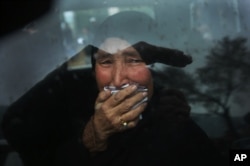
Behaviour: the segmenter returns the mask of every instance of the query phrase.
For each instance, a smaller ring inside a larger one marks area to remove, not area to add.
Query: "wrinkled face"
[[[117,38],[108,38],[100,46],[98,51],[95,55],[96,61],[95,70],[95,74],[97,82],[98,87],[100,91],[103,90],[104,86],[111,86],[120,87],[125,84],[130,83],[139,83],[139,85],[145,86],[148,90],[148,97],[151,97],[153,92],[153,79],[150,70],[149,70],[139,54],[129,43],[124,40]]]

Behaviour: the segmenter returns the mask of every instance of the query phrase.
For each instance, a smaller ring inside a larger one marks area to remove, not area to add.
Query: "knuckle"
[[[95,110],[100,110],[102,105],[100,104],[102,103],[96,103],[95,106]]]
[[[100,92],[98,95],[98,101],[102,101],[103,100],[103,96],[104,96],[103,92]]]
[[[104,112],[105,113],[105,110],[108,110],[108,106],[104,103],[100,106],[101,110],[103,110]]]
[[[127,101],[125,101],[123,105],[123,107],[126,111],[130,110],[130,109],[132,106],[131,102]]]
[[[119,92],[118,92],[114,94],[114,100],[116,101],[120,101],[121,99],[121,95],[123,95]]]
[[[98,95],[98,99],[96,100],[101,102],[105,100],[106,100],[109,95],[108,94],[106,91],[101,91]]]
[[[127,109],[129,109],[131,106],[131,104],[127,102],[127,103],[124,104],[124,108]]]
[[[115,121],[111,120],[110,122],[111,126],[115,127],[116,125]]]
[[[121,124],[116,121],[112,119],[109,120],[111,121],[109,121],[111,125],[113,128],[117,128],[118,129],[120,125]]]

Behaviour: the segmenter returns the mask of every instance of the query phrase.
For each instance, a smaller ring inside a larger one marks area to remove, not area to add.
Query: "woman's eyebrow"
[[[140,54],[138,52],[129,50],[124,50],[126,51],[123,51],[122,55],[127,56],[136,57],[140,57]]]
[[[108,58],[112,56],[113,55],[104,51],[100,52],[98,54],[98,51],[95,55],[95,59],[103,59]]]

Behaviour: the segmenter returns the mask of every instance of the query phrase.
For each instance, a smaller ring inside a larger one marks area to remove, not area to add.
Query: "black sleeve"
[[[57,149],[54,162],[54,166],[86,166],[90,165],[91,157],[90,153],[89,152],[86,147],[82,144],[81,140],[72,139],[62,144]]]
[[[190,108],[184,95],[180,91],[167,89],[169,90],[162,91],[159,95],[156,104],[156,110],[154,114],[155,127],[154,134],[152,134],[156,136],[154,142],[156,142],[159,151],[162,152],[160,156],[158,156],[162,161],[166,161],[165,165],[193,165],[197,166],[201,165],[206,166],[226,166],[227,163],[218,150],[215,146],[212,140],[207,135],[189,116],[190,112]],[[173,160],[163,160],[166,158],[170,158]],[[165,144],[167,146],[162,146]]]
[[[90,96],[86,99],[77,93],[78,92],[89,94],[85,89],[73,89],[80,87],[76,85],[83,83],[78,81],[79,79],[75,79],[77,73],[68,73],[63,67],[48,75],[47,77],[36,85],[24,95],[10,106],[3,117],[2,127],[5,138],[13,149],[18,152],[24,164],[28,166],[30,165],[35,166],[44,165],[48,166],[52,165],[56,165],[55,162],[60,162],[60,156],[64,156],[63,148],[65,151],[68,145],[73,144],[69,147],[75,148],[75,154],[82,154],[80,159],[87,161],[89,158],[87,149],[79,142],[79,137],[90,114],[89,110],[91,106],[86,106],[90,101]],[[83,100],[80,103],[79,100]]]
[[[217,149],[213,143],[202,129],[189,118],[187,117],[174,117],[171,115],[170,117],[158,118],[158,120],[154,127],[153,133],[154,139],[153,137],[155,147],[152,151],[152,157],[156,158],[155,162],[162,162],[155,164],[170,165],[174,165],[178,166],[182,165],[203,166],[227,166],[227,164],[222,156]]]

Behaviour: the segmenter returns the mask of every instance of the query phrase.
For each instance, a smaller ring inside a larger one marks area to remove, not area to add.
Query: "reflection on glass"
[[[66,52],[66,54],[70,57],[74,55],[82,49],[93,40],[93,37],[97,26],[106,18],[119,12],[126,11],[139,11],[145,13],[153,18],[154,18],[154,11],[152,7],[153,6],[135,6],[131,7],[111,7],[95,9],[81,10],[70,11],[66,11],[62,13],[62,32],[64,36],[64,45]],[[82,58],[78,57],[79,58],[75,57],[76,58],[70,59],[70,69],[75,68],[83,67],[89,64],[90,64],[89,57]],[[77,67],[73,67],[72,64],[78,64],[78,66]],[[82,62],[76,62],[76,60],[80,61]],[[79,66],[79,64],[83,65],[84,66]],[[83,55],[82,53],[81,56]]]

